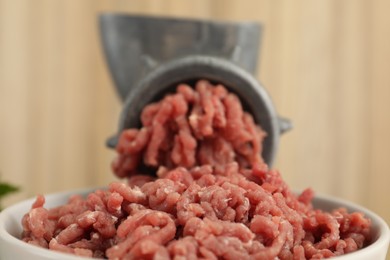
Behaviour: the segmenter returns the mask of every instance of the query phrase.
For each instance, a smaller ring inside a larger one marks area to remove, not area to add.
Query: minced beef
[[[251,115],[243,111],[240,101],[236,95],[227,91],[222,85],[213,86],[208,81],[199,80],[194,89],[185,84],[179,84],[176,93],[165,96],[161,101],[147,105],[141,114],[142,128],[125,130],[121,133],[117,147],[118,157],[112,164],[113,170],[118,177],[127,177],[139,174],[139,169],[142,164],[149,167],[171,169],[181,166],[187,168],[202,165],[212,165],[217,172],[223,172],[226,165],[232,162],[237,162],[241,168],[248,168],[257,163],[264,163],[261,157],[262,147],[262,142],[265,136],[265,132],[255,124]]]
[[[110,184],[108,190],[97,190],[84,198],[76,195],[70,198],[68,204],[51,209],[44,209],[44,196],[38,196],[30,211],[22,220],[24,241],[42,247],[83,256],[113,259],[321,259],[344,254],[360,249],[369,243],[370,220],[358,212],[350,213],[341,208],[328,213],[313,208],[311,202],[314,195],[310,188],[297,195],[292,192],[276,170],[269,170],[260,155],[265,134],[254,122],[252,116],[243,110],[239,99],[220,85],[215,86],[204,80],[199,80],[194,89],[184,84],[178,85],[176,93],[168,95],[163,99],[144,108],[141,117],[142,129],[129,129],[122,132],[117,147],[118,156],[111,166],[118,177],[127,177],[127,183],[115,182]],[[144,167],[155,170],[155,177],[143,173]]]

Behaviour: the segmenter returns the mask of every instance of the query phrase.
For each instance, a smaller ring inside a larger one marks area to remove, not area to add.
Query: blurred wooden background
[[[97,25],[97,15],[104,11],[228,20],[255,20],[263,23],[264,28],[258,77],[269,91],[280,114],[291,119],[294,124],[294,130],[282,137],[276,165],[292,188],[300,189],[310,186],[320,193],[326,193],[354,201],[373,210],[390,222],[390,86],[390,1],[345,0],[293,1],[270,0],[250,1],[199,0],[195,1],[98,1],[0,0],[0,164],[1,180],[17,184],[23,191],[5,200],[6,206],[39,193],[46,193],[105,184],[114,179],[108,166],[115,154],[104,146],[105,139],[116,131],[121,104],[116,95],[102,52]]]

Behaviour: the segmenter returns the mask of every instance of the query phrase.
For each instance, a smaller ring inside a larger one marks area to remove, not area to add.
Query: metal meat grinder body
[[[291,124],[288,120],[278,117],[272,101],[263,86],[254,78],[257,62],[261,28],[258,23],[248,22],[233,23],[227,22],[195,20],[115,14],[102,14],[100,18],[100,27],[102,40],[107,60],[119,95],[124,102],[117,135],[108,140],[108,146],[115,148],[120,131],[129,128],[140,127],[140,115],[143,108],[148,104],[161,98],[167,93],[172,92],[179,83],[193,83],[198,79],[205,79],[222,84],[238,95],[245,109],[253,115],[255,121],[268,133],[263,145],[263,158],[268,165],[272,165],[276,154],[280,135],[291,128]]]

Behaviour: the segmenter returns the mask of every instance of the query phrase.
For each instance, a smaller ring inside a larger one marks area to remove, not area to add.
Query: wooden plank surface
[[[387,13],[390,8],[390,2],[385,0],[371,1],[356,0],[286,1],[261,0],[257,1],[122,1],[118,0],[110,1],[48,1],[0,0],[0,165],[1,179],[20,185],[22,192],[7,199],[6,205],[36,194],[105,184],[114,179],[108,167],[115,154],[104,146],[105,139],[115,132],[121,105],[117,97],[102,53],[96,21],[98,14],[105,11],[129,13],[230,20],[254,20],[264,23],[258,77],[270,93],[280,114],[294,121],[294,130],[282,138],[276,166],[291,186],[300,189],[310,186],[320,193],[327,193],[360,203],[377,212],[390,223],[390,204],[385,198],[389,198],[390,168],[390,17]]]

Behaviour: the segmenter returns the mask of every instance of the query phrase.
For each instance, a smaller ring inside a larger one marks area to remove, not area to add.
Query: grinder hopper
[[[104,49],[111,73],[118,93],[124,104],[119,123],[118,134],[107,141],[108,146],[115,147],[119,133],[124,129],[136,127],[140,127],[139,116],[144,106],[159,99],[165,94],[172,91],[178,83],[193,83],[198,79],[205,79],[223,84],[231,91],[238,95],[245,109],[253,115],[255,121],[268,133],[264,142],[262,155],[268,165],[271,165],[275,157],[280,135],[291,128],[290,122],[277,116],[276,111],[268,94],[259,82],[252,76],[255,72],[257,63],[261,26],[257,23],[247,22],[238,23],[182,19],[126,15],[120,14],[102,14],[100,18],[100,29]]]

